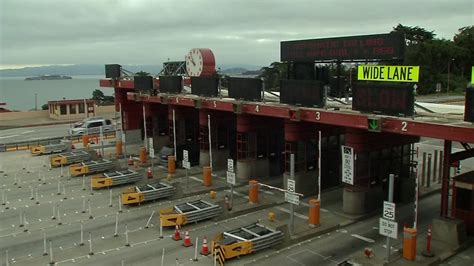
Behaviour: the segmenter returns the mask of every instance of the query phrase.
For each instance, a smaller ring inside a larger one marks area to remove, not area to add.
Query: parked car
[[[83,121],[76,122],[69,130],[69,134],[73,135],[74,136],[86,134],[99,134],[100,132],[100,127],[104,128],[103,129],[103,132],[107,132],[114,131],[115,127],[110,119],[106,119],[101,117],[91,117],[93,118],[88,118],[83,120]]]

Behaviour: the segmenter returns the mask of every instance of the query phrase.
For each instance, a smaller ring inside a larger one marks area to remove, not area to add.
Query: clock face
[[[188,75],[196,77],[201,75],[203,68],[203,58],[200,49],[192,49],[186,56],[186,67]]]
[[[211,50],[207,48],[194,48],[187,54],[185,58],[187,74],[192,77],[207,76],[212,76],[215,72],[215,61],[214,56]]]

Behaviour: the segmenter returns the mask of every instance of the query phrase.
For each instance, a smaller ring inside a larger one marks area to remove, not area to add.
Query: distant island
[[[27,80],[58,80],[71,79],[73,78],[69,76],[59,75],[40,75],[42,76],[28,77],[24,79]]]

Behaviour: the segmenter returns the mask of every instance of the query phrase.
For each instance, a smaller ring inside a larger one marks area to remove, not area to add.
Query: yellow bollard
[[[170,155],[169,157],[168,155],[168,174],[175,174],[176,168],[175,160],[175,156]]]
[[[212,199],[216,199],[217,195],[217,192],[215,191],[210,191],[210,198]]]
[[[213,185],[212,184],[211,167],[207,166],[203,167],[203,180],[204,186],[208,187]]]
[[[140,161],[142,164],[146,163],[147,159],[146,156],[147,158],[146,154],[147,152],[145,147],[141,147],[140,150]]]
[[[254,180],[250,180],[249,183],[249,203],[256,204],[254,203],[258,203],[258,187],[259,189],[258,181]]]
[[[416,257],[416,249],[417,243],[416,245],[417,239],[417,229],[413,228],[404,227],[403,248],[403,258],[407,260],[414,261]]]
[[[274,222],[276,218],[276,216],[274,212],[269,212],[268,215],[268,219],[270,222]]]
[[[308,219],[309,226],[314,227],[319,225],[320,223],[320,200],[316,199],[310,199],[309,202],[310,207],[309,208],[309,216],[308,214],[309,220]]]

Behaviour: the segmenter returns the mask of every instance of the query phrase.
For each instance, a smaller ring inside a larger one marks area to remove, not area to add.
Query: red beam
[[[301,120],[332,125],[355,128],[367,129],[367,115],[355,114],[351,114],[332,111],[325,110],[321,109],[301,109]]]
[[[387,132],[406,135],[420,136],[454,141],[474,143],[474,128],[470,127],[462,127],[453,125],[445,124],[436,124],[427,122],[423,122],[411,120],[398,119],[394,118],[383,118],[382,131]]]
[[[201,108],[215,110],[234,112],[234,105],[241,105],[241,112],[247,114],[273,117],[311,122],[351,128],[367,129],[368,125],[367,120],[370,115],[357,113],[349,113],[342,111],[332,111],[324,109],[291,107],[286,105],[273,104],[242,103],[238,101],[227,101],[199,98],[192,98],[182,95],[178,96],[167,96],[167,103],[175,105],[194,107],[196,101],[201,101]],[[474,127],[465,127],[447,124],[440,124],[411,120],[404,118],[382,117],[382,126],[381,131],[396,134],[427,137],[455,141],[474,143]],[[161,103],[161,96],[149,96],[136,98],[135,93],[128,92],[127,99],[132,100],[143,100],[151,102]],[[292,117],[295,113],[299,113],[299,117]],[[127,86],[130,84],[122,82],[122,86]]]
[[[134,81],[132,80],[118,80],[106,79],[102,79],[99,81],[100,87],[109,87],[125,89],[129,90],[134,89]]]

